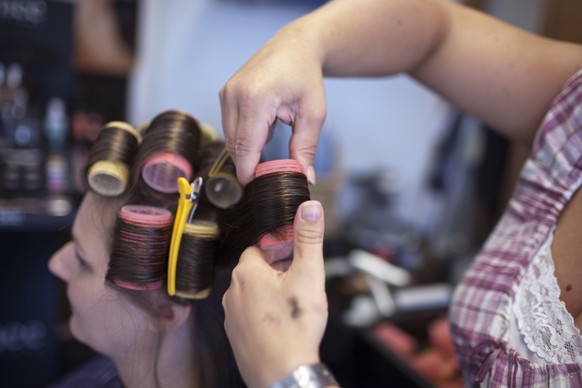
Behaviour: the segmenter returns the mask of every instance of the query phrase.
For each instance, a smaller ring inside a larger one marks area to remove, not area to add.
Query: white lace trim
[[[554,274],[554,266],[550,247],[554,233],[550,233],[548,239],[534,257],[519,286],[515,297],[514,310],[519,331],[528,349],[542,359],[549,363],[582,363],[582,337],[564,303],[560,298],[560,289]]]

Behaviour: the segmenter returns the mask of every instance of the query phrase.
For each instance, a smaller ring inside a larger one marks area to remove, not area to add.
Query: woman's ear
[[[155,313],[157,323],[160,331],[165,332],[173,331],[181,327],[188,319],[191,313],[192,309],[190,304],[182,304],[166,300],[166,301],[160,303],[156,306]]]

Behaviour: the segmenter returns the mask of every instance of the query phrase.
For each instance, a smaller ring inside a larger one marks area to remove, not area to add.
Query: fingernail
[[[322,210],[320,204],[316,202],[313,202],[302,205],[301,212],[301,216],[304,221],[311,223],[315,223],[320,219],[322,214]]]
[[[309,166],[306,171],[306,176],[309,184],[314,185],[316,184],[316,178],[315,171],[313,167],[314,166]]]

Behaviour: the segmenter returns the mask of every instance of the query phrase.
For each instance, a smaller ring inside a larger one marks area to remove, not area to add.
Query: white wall
[[[235,71],[280,27],[311,9],[307,2],[285,2],[281,3],[198,0],[142,0],[140,4],[140,20],[138,64],[132,82],[129,105],[130,121],[139,123],[166,109],[183,109],[220,130],[221,126],[218,90]],[[325,127],[326,134],[338,144],[343,160],[342,164],[348,174],[378,167],[388,168],[395,172],[403,190],[401,210],[404,216],[414,212],[417,196],[426,173],[435,137],[445,124],[449,106],[430,92],[403,75],[386,79],[355,80],[337,79],[326,79],[328,103],[328,120]],[[534,24],[540,0],[496,0],[490,2],[491,11],[501,16],[509,14],[510,21],[520,16],[521,24]]]
[[[146,120],[163,109],[171,108],[187,110],[199,119],[220,127],[220,114],[218,91],[220,87],[279,27],[306,12],[308,8],[304,6],[279,6],[205,0],[143,0],[140,4],[140,19],[138,64],[133,79],[133,85],[130,92],[130,119],[134,121]]]

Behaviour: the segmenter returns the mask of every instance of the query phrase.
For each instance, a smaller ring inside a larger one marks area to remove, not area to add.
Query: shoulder
[[[573,140],[574,135],[579,137],[582,124],[582,69],[580,69],[566,81],[562,88],[553,101],[552,104],[539,128],[536,139],[534,143],[534,153],[539,151],[549,140],[553,143],[560,142],[558,149],[563,146],[563,142]]]
[[[75,387],[98,388],[124,388],[114,364],[109,358],[103,356],[99,356],[87,362],[80,367],[72,371],[46,388],[71,388]]]

